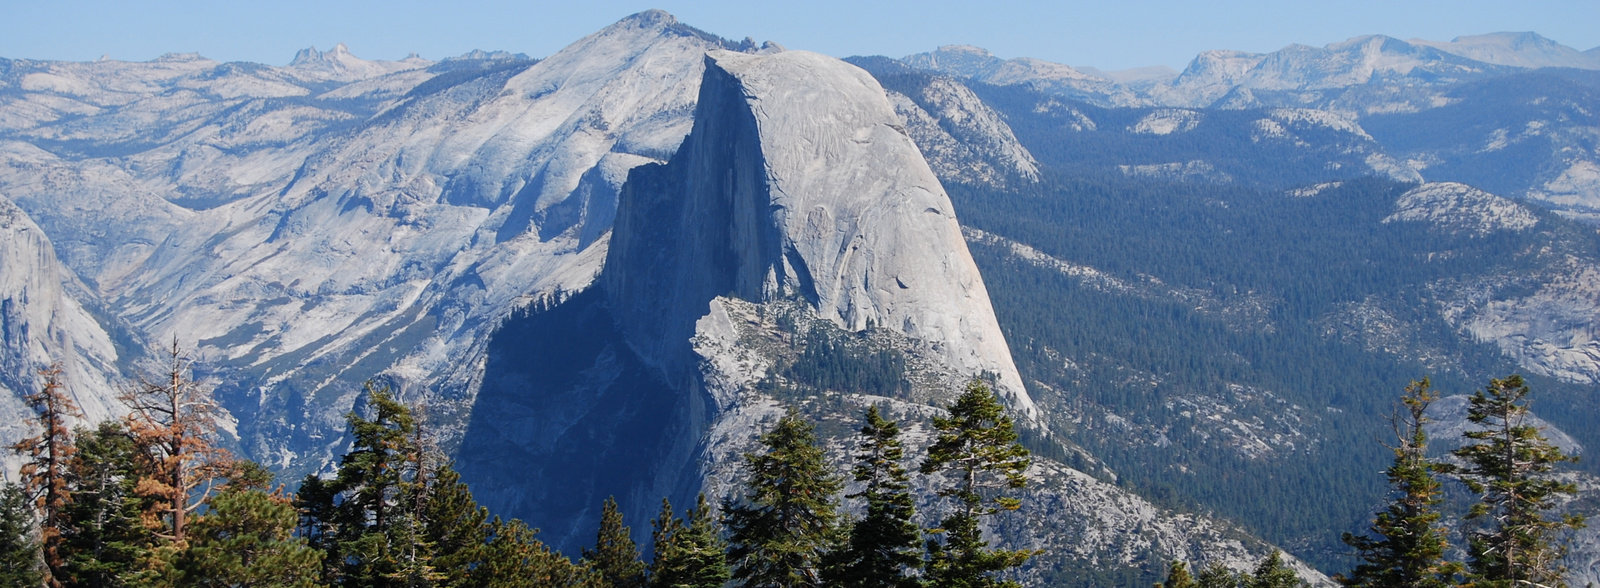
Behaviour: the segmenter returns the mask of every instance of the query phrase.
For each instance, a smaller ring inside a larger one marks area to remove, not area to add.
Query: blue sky
[[[1212,48],[1267,52],[1295,42],[1318,46],[1367,33],[1445,41],[1455,36],[1500,31],[1534,31],[1582,51],[1600,45],[1600,0],[1547,1],[1411,0],[1311,2],[1294,0],[1053,2],[1018,0],[978,2],[871,0],[712,1],[465,1],[449,2],[338,0],[205,0],[90,2],[71,0],[0,0],[0,58],[87,60],[104,55],[126,60],[146,60],[167,52],[196,51],[214,59],[286,64],[298,48],[346,43],[356,55],[371,59],[398,59],[413,51],[433,60],[475,49],[502,49],[541,57],[628,14],[651,8],[665,9],[690,25],[730,38],[750,37],[837,56],[879,54],[897,57],[956,42],[986,47],[1003,57],[1029,56],[1070,64],[1113,69],[1158,64],[1181,68],[1198,52]]]

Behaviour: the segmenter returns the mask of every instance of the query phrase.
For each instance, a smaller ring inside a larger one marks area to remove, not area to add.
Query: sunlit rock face
[[[949,365],[966,374],[993,373],[1009,400],[1025,414],[1033,410],[996,322],[982,280],[967,251],[948,197],[903,127],[880,86],[862,70],[831,58],[799,50],[757,56],[723,51],[709,54],[693,131],[669,165],[639,168],[625,188],[602,283],[611,295],[621,325],[636,336],[642,355],[673,373],[689,367],[680,352],[711,297],[730,294],[753,302],[798,296],[839,327],[856,332],[877,325],[924,342]]]

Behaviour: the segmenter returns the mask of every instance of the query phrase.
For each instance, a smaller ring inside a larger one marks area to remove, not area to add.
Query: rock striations
[[[905,425],[911,455],[919,454],[932,437],[928,422],[968,377],[991,378],[1027,427],[1039,410],[1024,390],[944,190],[900,124],[884,90],[863,70],[829,57],[800,51],[758,54],[712,51],[707,55],[691,132],[669,162],[635,166],[622,186],[605,264],[595,286],[507,321],[490,343],[483,382],[457,460],[464,477],[487,507],[537,523],[550,543],[570,549],[590,541],[601,501],[614,495],[631,520],[646,520],[662,495],[681,505],[703,491],[715,504],[738,496],[743,453],[756,449],[756,437],[791,406],[818,422],[828,456],[842,469],[855,442],[849,436],[866,405],[880,406]],[[1261,555],[1261,546],[1223,523],[1158,507],[1125,490],[1045,457],[1030,472],[1030,494],[1023,509],[988,528],[1009,545],[1048,551],[1022,578],[1044,586],[1075,569],[1138,566],[1149,554],[1244,568]],[[905,359],[906,387],[868,392],[809,381],[791,369],[820,337],[846,348],[862,342]],[[934,480],[918,480],[927,525],[936,524]]]
[[[22,401],[23,395],[37,390],[42,383],[36,372],[53,364],[59,364],[66,389],[91,423],[111,416],[118,411],[114,394],[119,355],[111,334],[93,310],[99,306],[94,296],[58,259],[50,241],[36,223],[6,197],[0,195],[0,420],[0,434],[7,443],[30,434],[23,419],[33,414]],[[7,472],[15,471],[17,457],[7,450],[3,457]]]
[[[665,366],[684,359],[660,345],[682,346],[713,297],[726,294],[757,302],[787,297],[802,297],[824,318],[851,332],[877,325],[924,342],[946,363],[964,374],[993,373],[1016,409],[1029,415],[1034,411],[995,319],[985,287],[963,241],[949,198],[905,131],[880,86],[866,72],[832,58],[800,51],[755,56],[718,50],[709,54],[693,131],[669,164],[637,169],[624,190],[602,283],[610,294],[619,323],[634,333],[643,356]]]

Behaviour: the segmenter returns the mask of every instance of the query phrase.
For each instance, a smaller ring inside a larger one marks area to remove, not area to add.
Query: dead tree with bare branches
[[[211,389],[194,379],[192,361],[183,356],[175,338],[158,375],[142,378],[139,384],[118,397],[128,408],[127,427],[141,451],[141,476],[135,492],[148,499],[145,523],[155,529],[157,536],[179,543],[184,542],[186,517],[204,503],[212,490],[230,471],[231,458],[226,450],[216,446],[217,418],[221,411],[211,395]]]
[[[43,385],[35,392],[29,394],[23,399],[35,412],[33,423],[39,433],[13,444],[12,450],[24,457],[19,472],[22,484],[38,514],[42,555],[48,573],[45,579],[48,586],[61,586],[57,576],[63,562],[61,551],[62,531],[66,521],[65,510],[70,499],[67,469],[75,449],[72,428],[73,421],[83,419],[82,414],[67,392],[62,379],[63,371],[59,363],[38,371]]]

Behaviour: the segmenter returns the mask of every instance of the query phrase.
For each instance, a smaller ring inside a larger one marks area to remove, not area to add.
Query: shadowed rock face
[[[708,431],[732,417],[736,405],[763,404],[746,385],[729,386],[712,365],[723,359],[693,346],[705,317],[721,308],[713,300],[723,296],[752,302],[795,301],[843,331],[860,331],[873,325],[905,336],[949,373],[963,378],[989,372],[1019,412],[1033,412],[944,192],[902,128],[881,87],[863,71],[833,58],[802,52],[750,55],[720,51],[709,54],[692,131],[669,163],[635,167],[622,188],[600,286],[505,324],[488,345],[483,383],[459,453],[462,473],[488,507],[542,527],[551,544],[573,548],[589,540],[603,499],[615,495],[639,530],[665,495],[684,505],[703,488],[732,487],[707,465],[735,459],[745,443],[709,448]]]
[[[463,477],[487,507],[543,529],[542,539],[570,553],[592,541],[603,499],[615,496],[639,542],[663,495],[682,507],[703,491],[714,505],[739,498],[744,453],[758,449],[756,438],[791,406],[817,424],[821,444],[837,470],[846,469],[860,413],[877,404],[904,424],[910,455],[920,455],[932,437],[930,421],[967,378],[987,371],[1020,415],[1036,412],[1016,372],[944,191],[896,119],[883,89],[862,71],[838,60],[799,51],[754,56],[714,51],[707,58],[691,131],[669,163],[636,166],[620,190],[615,223],[598,285],[551,306],[508,320],[487,346],[483,381],[458,458]],[[1049,552],[1018,577],[1031,585],[1048,585],[1078,570],[1136,566],[1147,557],[1218,563],[1245,570],[1261,557],[1261,546],[1224,523],[1163,509],[1045,456],[1032,467],[1024,508],[986,523],[996,542]],[[878,394],[803,378],[794,368],[818,336],[893,351],[909,387]],[[923,525],[935,525],[940,512],[937,475],[916,478]]]

